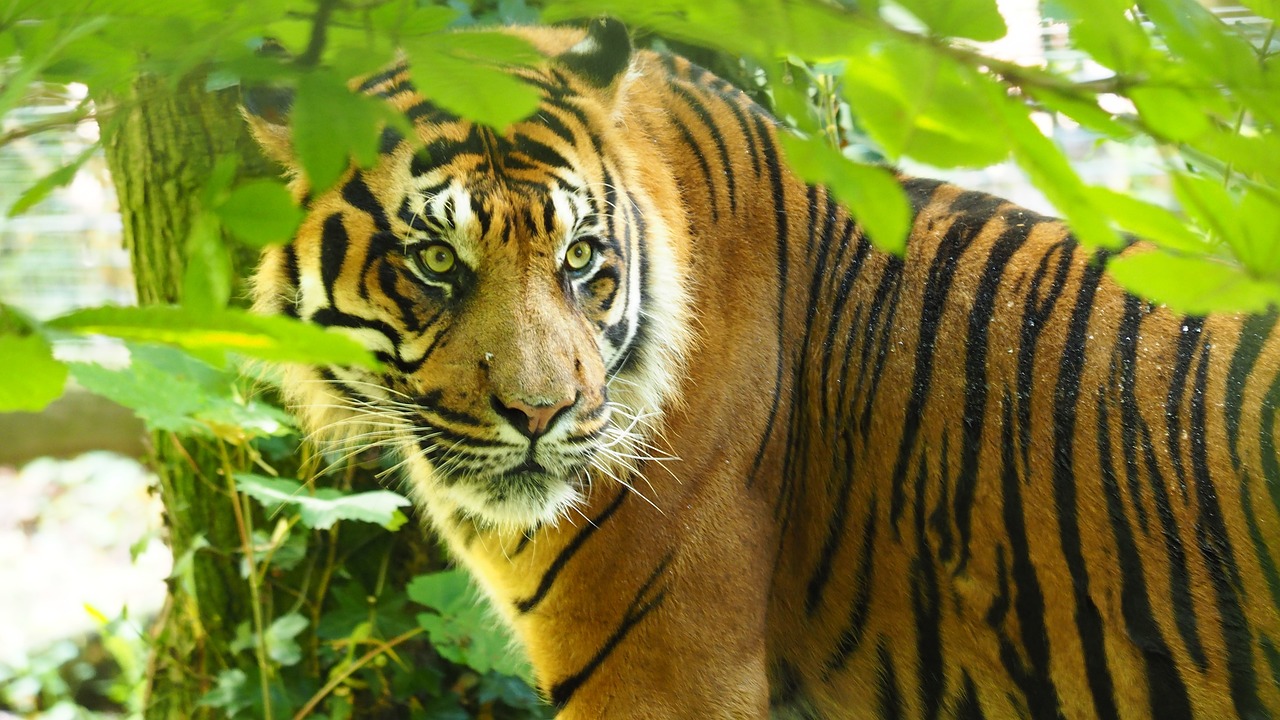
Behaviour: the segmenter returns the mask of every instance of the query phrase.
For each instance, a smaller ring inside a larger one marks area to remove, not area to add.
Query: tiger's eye
[[[590,263],[593,256],[593,249],[590,243],[583,240],[579,240],[571,245],[566,252],[565,259],[565,263],[568,268],[575,271],[580,271],[587,267]]]
[[[456,267],[456,255],[451,247],[442,243],[433,243],[418,252],[418,258],[422,266],[432,273],[440,275],[447,274]]]

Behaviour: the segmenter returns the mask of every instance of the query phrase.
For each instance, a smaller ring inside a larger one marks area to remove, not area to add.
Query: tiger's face
[[[307,218],[291,245],[267,252],[256,276],[258,310],[291,315],[350,334],[375,353],[384,366],[378,373],[352,368],[291,367],[286,371],[285,390],[313,434],[345,446],[393,446],[418,498],[438,519],[462,516],[493,526],[523,529],[555,521],[584,499],[592,482],[611,478],[623,481],[651,440],[672,389],[684,342],[678,244],[641,169],[614,126],[606,93],[549,100],[535,117],[500,134],[455,118],[419,125],[417,143],[392,138],[375,168],[357,171],[310,201]],[[403,110],[419,100],[392,82],[383,92]],[[267,145],[272,129],[257,127],[257,136]]]

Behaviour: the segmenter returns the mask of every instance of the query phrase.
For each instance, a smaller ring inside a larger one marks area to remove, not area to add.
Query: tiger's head
[[[305,199],[307,216],[291,244],[266,251],[255,277],[256,310],[289,315],[346,333],[374,352],[383,365],[379,372],[341,367],[287,366],[283,388],[309,432],[347,447],[394,447],[416,497],[437,521],[466,517],[488,526],[521,529],[554,522],[585,497],[593,481],[625,480],[637,460],[651,454],[663,412],[675,396],[687,339],[683,271],[687,242],[680,202],[670,177],[644,155],[646,141],[626,131],[630,42],[617,23],[597,21],[587,33],[557,28],[515,30],[550,58],[540,69],[512,71],[542,90],[543,101],[536,115],[500,133],[441,112],[411,89],[403,66],[366,80],[359,89],[384,98],[415,121],[416,143],[385,130],[381,159],[370,169],[351,168],[331,189],[311,196],[284,122],[246,102],[251,128],[267,153],[289,168],[297,197]]]

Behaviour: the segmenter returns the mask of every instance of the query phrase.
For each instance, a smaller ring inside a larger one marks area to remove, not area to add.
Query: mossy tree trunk
[[[153,653],[149,668],[145,717],[149,720],[181,720],[223,717],[226,710],[202,706],[199,699],[216,686],[220,672],[234,668],[259,678],[262,662],[249,652],[231,650],[240,625],[261,626],[282,609],[271,605],[276,598],[310,608],[312,629],[329,604],[326,581],[288,588],[289,577],[278,578],[287,587],[277,596],[274,585],[254,595],[242,571],[245,541],[254,528],[270,528],[266,518],[233,488],[230,473],[255,470],[244,446],[154,432],[151,437],[151,457],[164,510],[168,539],[176,564],[165,607],[153,630]],[[118,118],[103,142],[118,195],[126,246],[130,252],[140,305],[181,303],[188,232],[201,212],[201,194],[219,157],[237,156],[240,180],[277,175],[279,170],[261,156],[239,112],[237,92],[206,92],[204,78],[195,73],[177,84],[142,76],[131,86],[128,97],[107,99],[128,116]],[[368,575],[371,568],[384,568],[387,585],[400,588],[414,575],[442,567],[444,561],[435,544],[414,530],[376,535],[362,530],[353,534],[367,540],[340,543],[338,527],[315,534],[307,553],[327,558],[322,577]],[[256,253],[242,248],[235,252],[232,302],[243,304],[246,298],[244,280],[256,260]],[[303,659],[297,666],[321,682],[325,676],[318,638],[313,633],[302,644]],[[372,471],[352,465],[340,480],[325,481],[350,491],[380,487]],[[283,474],[300,473],[298,457],[272,459],[274,469]],[[355,704],[353,718],[373,717],[381,711],[372,701]],[[424,639],[400,646],[400,652],[434,656]],[[275,706],[275,718],[289,717],[289,709]]]
[[[203,78],[195,73],[174,86],[154,77],[140,77],[116,106],[126,113],[103,142],[118,195],[126,246],[130,252],[139,301],[142,305],[181,303],[187,233],[200,210],[199,196],[219,156],[238,155],[241,175],[267,175],[275,172],[259,155],[240,118],[235,92],[206,93]],[[197,704],[222,669],[236,666],[235,655],[228,649],[237,625],[252,617],[247,586],[240,572],[241,534],[224,470],[227,454],[215,442],[180,439],[170,433],[153,433],[151,448],[172,554],[183,565],[170,581],[166,606],[154,632],[154,652],[148,677],[147,718],[195,718],[213,716]],[[238,278],[248,272],[254,255],[247,252],[234,259]]]

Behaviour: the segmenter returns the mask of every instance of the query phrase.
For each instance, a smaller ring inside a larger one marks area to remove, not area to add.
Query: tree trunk
[[[213,716],[196,704],[222,670],[237,666],[228,647],[238,625],[252,617],[247,586],[240,572],[241,538],[232,497],[222,471],[226,450],[209,441],[181,440],[170,433],[154,433],[151,438],[152,463],[157,475],[174,562],[191,564],[171,578],[166,606],[153,634],[155,642],[148,680],[146,718],[196,718]],[[128,111],[104,142],[123,221],[124,240],[131,256],[140,305],[180,303],[186,238],[199,207],[199,195],[217,159],[228,154],[239,156],[242,176],[274,174],[248,136],[233,92],[211,93],[204,91],[204,78],[196,73],[173,87],[158,78],[141,76],[117,106]],[[237,277],[243,277],[253,259],[249,252],[236,259]]]
[[[327,558],[320,582],[299,583],[289,574],[273,574],[254,589],[242,572],[245,542],[255,528],[270,530],[270,523],[232,486],[231,473],[254,470],[247,447],[165,433],[152,433],[150,449],[175,566],[165,607],[155,626],[144,716],[149,720],[179,720],[224,717],[226,711],[200,704],[201,698],[218,684],[220,672],[235,669],[260,679],[271,697],[273,718],[286,718],[315,689],[278,686],[274,667],[249,651],[232,651],[239,625],[261,628],[291,606],[309,608],[310,636],[300,639],[303,658],[289,669],[317,687],[333,661],[321,661],[321,644],[313,633],[329,603],[328,578],[367,575],[371,568],[383,568],[386,587],[401,589],[411,576],[444,566],[440,552],[421,532],[378,533],[356,528],[346,534],[357,538],[340,545],[338,529],[316,531],[309,541],[307,556]],[[140,305],[182,303],[186,237],[201,208],[200,195],[218,159],[231,154],[239,159],[239,179],[278,175],[278,169],[261,156],[240,114],[237,92],[207,93],[202,76],[192,75],[176,85],[142,76],[115,106],[127,111],[104,138],[108,162],[118,194],[126,245],[131,255]],[[246,299],[243,280],[256,260],[256,252],[232,249],[236,283],[232,301]],[[380,485],[368,468],[351,467],[338,482],[344,490],[370,490]],[[417,662],[439,662],[424,638],[401,645],[397,651]],[[368,718],[388,710],[384,701],[352,698],[355,718]],[[298,469],[298,456],[272,459],[275,470],[308,483],[315,480]]]

